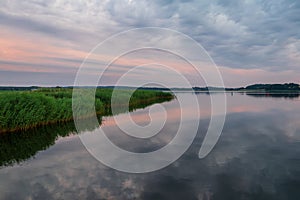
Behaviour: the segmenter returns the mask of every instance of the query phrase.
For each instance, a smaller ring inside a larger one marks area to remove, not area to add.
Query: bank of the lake
[[[0,92],[0,133],[4,133],[15,132],[23,130],[27,130],[45,125],[68,122],[73,120],[72,103],[73,99],[73,89],[63,88],[41,88],[33,91],[4,91]],[[149,105],[173,99],[174,97],[171,93],[159,91],[143,90],[139,89],[135,91],[129,90],[119,90],[115,93],[117,98],[122,99],[130,99],[129,106],[124,107],[125,102],[121,104],[115,106],[120,108],[120,112],[145,107]],[[97,114],[102,115],[111,115],[111,97],[114,90],[110,88],[102,88],[96,90],[95,95],[95,104],[94,104]],[[82,107],[74,109],[80,109],[80,115],[84,118],[88,117],[93,113],[88,113],[91,105],[86,104],[87,108]],[[75,89],[84,92],[82,93],[90,92],[94,92],[93,89]]]

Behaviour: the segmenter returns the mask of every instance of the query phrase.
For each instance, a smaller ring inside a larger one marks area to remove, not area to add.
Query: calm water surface
[[[72,134],[72,128],[65,130],[64,134],[59,134],[43,129],[35,135],[41,136],[45,133],[54,135],[49,144],[39,147],[40,151],[36,155],[34,149],[30,154],[35,157],[18,159],[25,161],[0,168],[0,199],[152,199],[206,199],[226,199],[230,200],[239,199],[300,199],[300,98],[296,95],[286,97],[278,95],[265,95],[227,94],[228,112],[223,132],[217,144],[211,153],[204,159],[198,159],[198,153],[207,129],[210,117],[210,96],[206,94],[196,94],[200,104],[201,112],[201,119],[189,118],[190,121],[197,120],[200,124],[197,136],[189,150],[177,161],[168,167],[152,173],[139,175],[118,172],[101,164],[90,155],[82,144],[77,134]],[[165,126],[159,134],[147,140],[134,138],[122,133],[115,123],[112,117],[103,118],[102,128],[113,142],[124,149],[135,152],[146,152],[158,149],[162,147],[172,140],[180,122],[180,110],[177,100],[161,104],[166,108],[168,118]],[[131,112],[132,119],[138,124],[142,126],[149,124],[148,108]],[[25,146],[21,152],[28,152],[36,145],[19,143],[15,147]],[[122,123],[128,123],[129,119],[126,114],[121,114],[117,117],[122,119]],[[176,93],[183,98],[191,98],[192,93]],[[162,113],[157,112],[152,120],[162,120]],[[187,105],[183,109],[194,111],[193,105]],[[26,133],[21,141],[28,142]],[[6,138],[7,141],[13,143],[11,138]],[[1,151],[5,152],[5,147],[1,146]]]

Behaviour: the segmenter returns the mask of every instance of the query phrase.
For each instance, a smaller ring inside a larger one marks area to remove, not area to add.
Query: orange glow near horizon
[[[0,61],[17,63],[17,65],[9,64],[0,64],[0,70],[14,71],[29,72],[37,72],[35,71],[44,72],[61,72],[60,69],[54,69],[50,67],[46,67],[42,68],[37,66],[40,64],[46,65],[49,64],[49,66],[54,65],[62,64],[61,62],[50,59],[53,58],[68,58],[83,59],[88,53],[65,47],[61,47],[55,46],[54,41],[49,40],[46,38],[37,40],[25,37],[21,37],[12,32],[8,32],[7,30],[1,33],[0,42]],[[69,66],[73,68],[78,66],[70,64],[64,66],[68,67]],[[34,66],[26,66],[31,64]],[[23,66],[22,63],[26,63]]]
[[[37,37],[40,35],[21,35],[9,29],[2,29],[0,40],[0,61],[4,62],[0,66],[0,70],[4,71],[21,72],[34,72],[57,73],[76,73],[82,62],[72,62],[72,60],[83,61],[90,53],[75,48],[68,42],[49,37]],[[158,57],[146,55],[144,57],[136,56],[132,52],[116,59],[111,55],[90,55],[89,59],[100,64],[91,64],[87,66],[91,69],[90,75],[95,75],[99,68],[104,69],[103,63],[107,63],[113,62],[110,69],[115,69],[107,74],[111,77],[118,77],[124,72],[137,66],[146,65],[150,63],[155,63],[172,68],[183,74],[194,78],[198,82],[197,86],[202,86],[201,77],[195,69],[188,63],[175,57],[169,55],[165,57],[164,56]],[[255,83],[292,82],[298,82],[300,74],[296,71],[281,71],[280,73],[273,71],[267,71],[263,69],[240,69],[225,67],[218,67],[224,79],[225,87],[237,87],[244,86]],[[210,64],[202,63],[201,71],[209,74],[213,71]],[[146,77],[148,72],[144,72]]]

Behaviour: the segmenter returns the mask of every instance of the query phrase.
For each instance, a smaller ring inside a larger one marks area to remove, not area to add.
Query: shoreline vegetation
[[[16,87],[10,87],[6,90],[0,88],[0,104],[1,108],[0,113],[0,134],[23,131],[47,125],[65,123],[73,120],[72,100],[73,90],[72,88],[62,88],[58,87],[54,88],[24,87],[20,88]],[[118,104],[118,113],[129,111],[140,108],[143,108],[152,104],[172,100],[175,96],[168,92],[138,89],[134,92],[129,89],[118,89],[117,98],[122,99],[130,99],[128,108],[127,104]],[[95,95],[95,109],[98,116],[106,116],[111,115],[111,95],[114,90],[111,88],[97,88]],[[88,118],[93,113],[85,113],[90,110],[90,108],[78,108],[83,119]],[[74,90],[81,90],[85,92],[93,89],[85,88],[74,88]]]
[[[50,124],[65,123],[73,120],[72,103],[72,95],[73,90],[93,90],[95,88],[86,86],[84,87],[60,87],[44,88],[36,86],[26,87],[0,86],[0,133],[16,132]],[[283,84],[256,84],[238,88],[206,87],[180,88],[170,88],[172,89],[153,87],[144,87],[137,89],[131,97],[131,92],[136,88],[123,86],[118,87],[110,86],[106,86],[96,87],[96,95],[95,107],[97,115],[111,115],[111,95],[114,90],[120,91],[118,98],[122,100],[130,96],[129,111],[135,108],[144,107],[156,103],[160,103],[174,98],[170,91],[185,91],[204,92],[208,93],[215,92],[242,92],[250,95],[265,94],[276,97],[281,97],[281,94],[288,94],[288,97],[298,97],[300,90],[299,84],[291,83]],[[80,108],[82,118],[87,118],[92,113],[84,113],[91,108]],[[119,103],[119,112],[126,112],[127,107]]]
[[[0,91],[1,118],[0,139],[0,167],[12,165],[16,163],[20,163],[34,157],[40,151],[45,150],[52,146],[58,138],[66,137],[80,133],[81,131],[76,129],[73,118],[68,118],[72,112],[72,89],[68,88],[37,88],[33,90]],[[139,90],[135,91],[130,99],[129,107],[120,104],[117,110],[118,113],[126,112],[147,107],[153,104],[172,100],[175,96],[171,93],[159,91]],[[86,126],[84,131],[92,131],[102,124],[102,116],[112,116],[110,102],[113,89],[109,88],[104,88],[96,90],[96,100],[97,118],[99,123],[93,124],[88,117],[81,119]],[[18,125],[26,123],[26,128],[16,128],[9,131],[3,131],[3,125],[10,126],[16,125],[19,119],[23,123],[18,123]],[[120,90],[117,94],[121,97],[126,97],[131,96],[132,90]],[[49,120],[51,116],[53,121],[34,123],[34,119],[39,120],[47,118]],[[54,118],[60,118],[64,116],[67,118],[58,120]],[[35,115],[40,117],[31,117]]]
[[[193,90],[196,91],[220,91],[239,92],[270,92],[274,93],[295,92],[300,92],[300,86],[299,84],[291,83],[285,83],[283,84],[255,84],[244,87],[232,88],[212,87],[194,87]]]
[[[139,88],[140,90],[161,91],[182,90],[186,90],[191,91],[189,90],[200,91],[229,91],[252,92],[250,91],[257,92],[300,92],[300,85],[295,83],[286,83],[282,84],[257,84],[249,85],[244,87],[228,88],[210,86],[204,87],[182,88],[172,88],[148,87],[143,87]],[[0,86],[0,92],[3,91],[32,91],[41,89],[41,87],[35,86],[26,87],[8,86]],[[119,87],[111,86],[100,86],[96,88],[99,89],[113,89],[128,90],[132,90],[136,89],[134,87],[124,86],[117,86]],[[56,89],[72,89],[89,88],[93,88],[92,86],[78,87],[75,88],[72,86],[61,87],[57,86]]]

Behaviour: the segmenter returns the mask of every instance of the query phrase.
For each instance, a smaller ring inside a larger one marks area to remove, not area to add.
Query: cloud
[[[71,1],[67,0],[46,2],[37,0],[23,1],[0,1],[0,25],[5,28],[6,32],[17,33],[20,39],[25,38],[35,38],[44,39],[51,38],[53,45],[74,48],[87,53],[97,44],[113,34],[133,28],[149,26],[168,28],[183,32],[197,41],[207,50],[217,64],[224,67],[235,69],[258,69],[280,73],[290,69],[299,75],[300,47],[300,33],[297,28],[300,24],[300,3],[296,1],[242,1],[224,0],[212,1],[178,0],[152,1],[138,0],[122,1],[116,0],[100,1],[96,0],[86,1]],[[130,45],[131,38],[127,41],[122,41],[119,45]],[[171,43],[176,43],[176,38],[172,38]],[[65,59],[74,59],[69,57]]]
[[[0,75],[1,85],[10,86],[16,86],[14,85],[21,86],[33,86],[31,85],[40,86],[58,86],[56,85],[68,86],[74,82],[75,77],[75,73],[52,72],[36,72],[16,71],[4,70],[0,70]]]
[[[47,64],[40,63],[42,64],[33,63],[21,62],[2,60],[0,60],[1,69],[14,71],[19,71],[38,72],[67,72],[74,71],[77,69],[73,66],[59,65],[51,64],[47,63]],[[23,67],[21,70],[20,67]],[[6,65],[7,67],[7,68],[5,67]],[[10,67],[13,66],[15,67]]]

